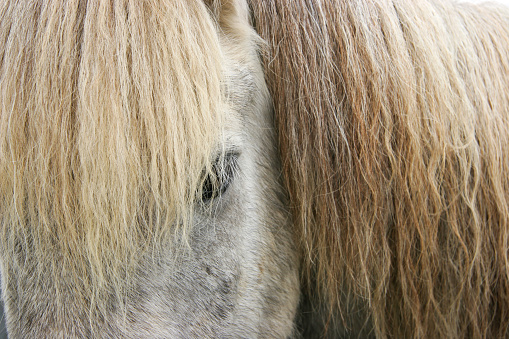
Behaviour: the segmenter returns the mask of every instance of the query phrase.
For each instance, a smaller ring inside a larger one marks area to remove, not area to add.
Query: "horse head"
[[[494,4],[479,5],[431,0],[336,0],[296,1],[234,0],[2,1],[0,7],[0,266],[8,332],[12,338],[71,337],[123,338],[310,337],[390,336],[399,337],[506,337],[509,329],[509,129],[509,10]]]

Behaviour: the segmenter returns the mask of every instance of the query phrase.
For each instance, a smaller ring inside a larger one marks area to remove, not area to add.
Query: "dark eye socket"
[[[229,152],[217,158],[212,167],[212,173],[206,176],[203,183],[201,193],[201,198],[202,202],[207,202],[224,194],[232,182],[238,169],[237,158],[238,160],[238,153]]]

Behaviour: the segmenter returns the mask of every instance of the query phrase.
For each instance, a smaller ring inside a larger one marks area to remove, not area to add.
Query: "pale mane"
[[[33,270],[33,277],[54,282],[62,290],[74,290],[75,302],[94,307],[94,301],[104,300],[106,293],[124,297],[132,267],[147,249],[153,248],[176,230],[184,231],[203,178],[222,127],[223,112],[221,92],[222,60],[216,26],[202,1],[127,1],[4,1],[0,6],[0,242],[3,279],[8,282],[12,272]]]
[[[320,288],[322,297],[336,306],[343,294],[368,305],[371,320],[378,335],[399,338],[507,337],[509,328],[509,226],[509,12],[502,8],[454,4],[443,1],[403,0],[357,1],[327,0],[263,1],[251,1],[256,28],[271,48],[265,62],[267,79],[274,101],[283,165],[308,277]]]

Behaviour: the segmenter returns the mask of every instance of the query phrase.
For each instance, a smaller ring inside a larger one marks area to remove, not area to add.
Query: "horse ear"
[[[228,33],[238,34],[240,28],[238,24],[240,22],[242,26],[247,26],[245,25],[248,21],[248,17],[249,9],[246,1],[224,0],[204,0],[205,5],[208,7],[212,15],[221,28]],[[243,32],[245,29],[241,29]]]

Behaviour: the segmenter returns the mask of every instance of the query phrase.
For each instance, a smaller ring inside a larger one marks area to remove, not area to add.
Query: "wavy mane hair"
[[[265,58],[266,79],[273,97],[284,173],[304,259],[305,280],[312,289],[318,287],[322,299],[344,314],[349,309],[342,301],[347,295],[352,303],[365,303],[377,336],[403,338],[508,337],[509,330],[509,11],[502,7],[421,0],[332,0],[258,1],[252,0],[254,26],[270,48]]]
[[[26,280],[53,279],[56,291],[75,291],[73,303],[82,303],[91,310],[105,304],[106,297],[114,294],[119,302],[125,297],[132,268],[146,250],[155,248],[175,231],[184,232],[205,172],[212,171],[210,158],[222,128],[224,108],[221,91],[222,59],[216,25],[203,1],[123,1],[5,1],[0,4],[0,179],[0,249],[2,253],[2,279],[8,283],[12,272],[30,273]],[[23,282],[11,282],[23,291]],[[64,297],[56,292],[55,299]]]

